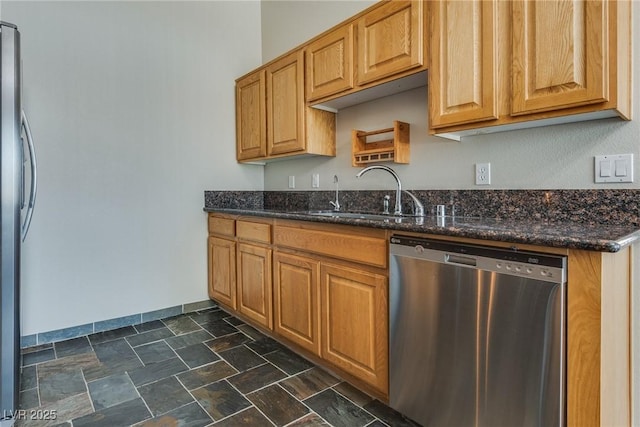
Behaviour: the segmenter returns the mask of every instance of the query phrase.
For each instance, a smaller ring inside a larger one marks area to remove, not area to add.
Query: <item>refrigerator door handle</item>
[[[19,203],[20,207],[20,210],[22,210],[26,207],[25,186],[25,168],[26,170],[25,164],[26,160],[24,154],[24,138],[21,137],[21,152],[23,160],[20,168],[21,172],[21,183],[22,183],[21,187]]]
[[[25,112],[21,111],[21,125],[25,132],[29,149],[31,180],[31,186],[27,210],[21,231],[22,241],[24,241],[29,229],[32,217],[35,203],[37,187],[37,167],[35,150],[30,128]]]

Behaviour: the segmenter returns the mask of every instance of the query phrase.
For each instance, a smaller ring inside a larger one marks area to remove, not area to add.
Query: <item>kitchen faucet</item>
[[[394,215],[402,215],[401,195],[403,191],[401,182],[399,177],[395,171],[389,167],[382,165],[374,165],[363,168],[355,177],[359,178],[363,175],[369,171],[374,169],[383,170],[389,173],[393,176],[396,181],[397,185],[394,211]],[[405,190],[404,190],[412,199],[414,203],[414,214],[417,216],[424,216],[424,208],[421,202],[411,193]]]
[[[336,211],[340,211],[339,195],[338,180],[338,179],[337,175],[334,175],[334,182],[336,187],[335,192],[335,201],[329,201],[329,203],[335,208],[332,210]]]

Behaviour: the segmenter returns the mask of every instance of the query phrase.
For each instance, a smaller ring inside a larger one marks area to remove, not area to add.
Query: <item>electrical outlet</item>
[[[312,188],[319,188],[319,174],[317,173],[313,174],[312,175]]]
[[[491,174],[490,163],[475,163],[475,185],[491,185]]]
[[[288,188],[292,189],[295,188],[295,176],[288,176]]]

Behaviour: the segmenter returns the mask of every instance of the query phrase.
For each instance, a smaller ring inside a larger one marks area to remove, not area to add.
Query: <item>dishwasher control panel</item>
[[[553,279],[558,272],[553,271],[556,269],[535,265],[526,265],[514,263],[497,261],[495,264],[496,270],[503,272],[520,274],[535,278],[536,276],[540,276],[542,278]]]
[[[515,248],[503,248],[457,243],[432,239],[423,239],[410,236],[394,235],[390,239],[390,254],[406,256],[472,268],[551,282],[562,283],[566,282],[566,257],[519,250]]]

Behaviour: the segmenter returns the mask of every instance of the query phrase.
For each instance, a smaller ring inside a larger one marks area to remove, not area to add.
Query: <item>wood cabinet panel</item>
[[[305,107],[305,124],[306,152],[324,156],[336,156],[336,136],[335,132],[336,126],[336,113],[314,108]]]
[[[320,355],[319,283],[320,263],[310,258],[276,252],[274,256],[274,331],[285,338],[315,354]]]
[[[321,270],[322,357],[331,362],[358,378],[370,384],[386,394],[388,390],[388,320],[387,281],[386,277],[337,265],[323,264]]]
[[[237,81],[236,86],[236,150],[237,160],[242,160],[263,157],[267,154],[266,111],[266,75],[264,70],[260,70]]]
[[[607,101],[609,96],[607,46],[608,36],[607,13],[608,1],[531,1],[519,0],[513,2],[513,78],[511,114],[516,115],[539,111],[546,111],[593,103]]]
[[[236,245],[234,241],[211,236],[208,239],[208,291],[209,297],[233,309],[236,309]]]
[[[498,119],[498,109],[497,76],[498,71],[497,56],[497,3],[493,1],[475,0],[471,1],[444,0],[431,2],[431,23],[430,27],[431,35],[429,85],[429,122],[432,129],[459,123],[465,123]]]
[[[603,270],[602,275],[602,286],[606,286],[606,292],[603,288],[601,300],[602,308],[601,323],[602,338],[601,373],[602,377],[601,396],[601,417],[603,424],[620,426],[627,425],[632,425],[632,359],[632,299],[631,295],[633,283],[632,272],[633,264],[632,247],[626,247],[617,253],[602,253]]]
[[[386,239],[382,238],[353,234],[346,235],[341,231],[317,230],[278,225],[274,230],[274,244],[284,247],[288,247],[342,259],[366,264],[378,267],[386,268],[388,261]]]
[[[318,39],[308,45],[305,50],[306,60],[306,73],[307,101],[311,101],[353,88],[353,25],[345,25]]]
[[[568,259],[568,267],[569,283],[567,287],[568,294],[567,317],[568,333],[567,346],[567,357],[568,365],[575,368],[568,373],[567,384],[567,426],[599,425],[600,398],[599,389],[599,376],[591,373],[599,371],[600,359],[600,291],[601,263],[600,254],[587,252],[573,252]],[[577,402],[594,402],[588,407],[583,407]]]
[[[238,309],[241,313],[255,321],[268,329],[272,329],[272,288],[271,249],[265,247],[241,243],[238,243],[237,250],[237,267]]]
[[[304,51],[298,50],[267,66],[266,70],[267,82],[267,121],[268,125],[267,150],[268,155],[281,154],[305,150],[304,125]]]
[[[617,253],[602,253],[574,250],[570,251],[568,260],[567,347],[567,427],[631,426],[631,367],[631,314],[630,285],[631,251],[628,247]]]
[[[304,49],[299,49],[236,81],[236,132],[237,160],[243,162],[257,161],[264,162],[279,158],[305,154],[328,156],[335,156],[335,113],[306,106],[304,95]]]
[[[211,215],[209,215],[208,220],[208,225],[209,233],[233,237],[235,236],[235,220],[228,218],[223,218]]]
[[[358,49],[357,54],[357,66],[358,72],[357,83],[361,85],[370,82],[417,67],[422,66],[424,53],[424,1],[392,1],[383,4],[357,20]]]
[[[239,239],[264,243],[271,244],[271,225],[267,223],[262,223],[240,220],[236,220],[236,234]]]

